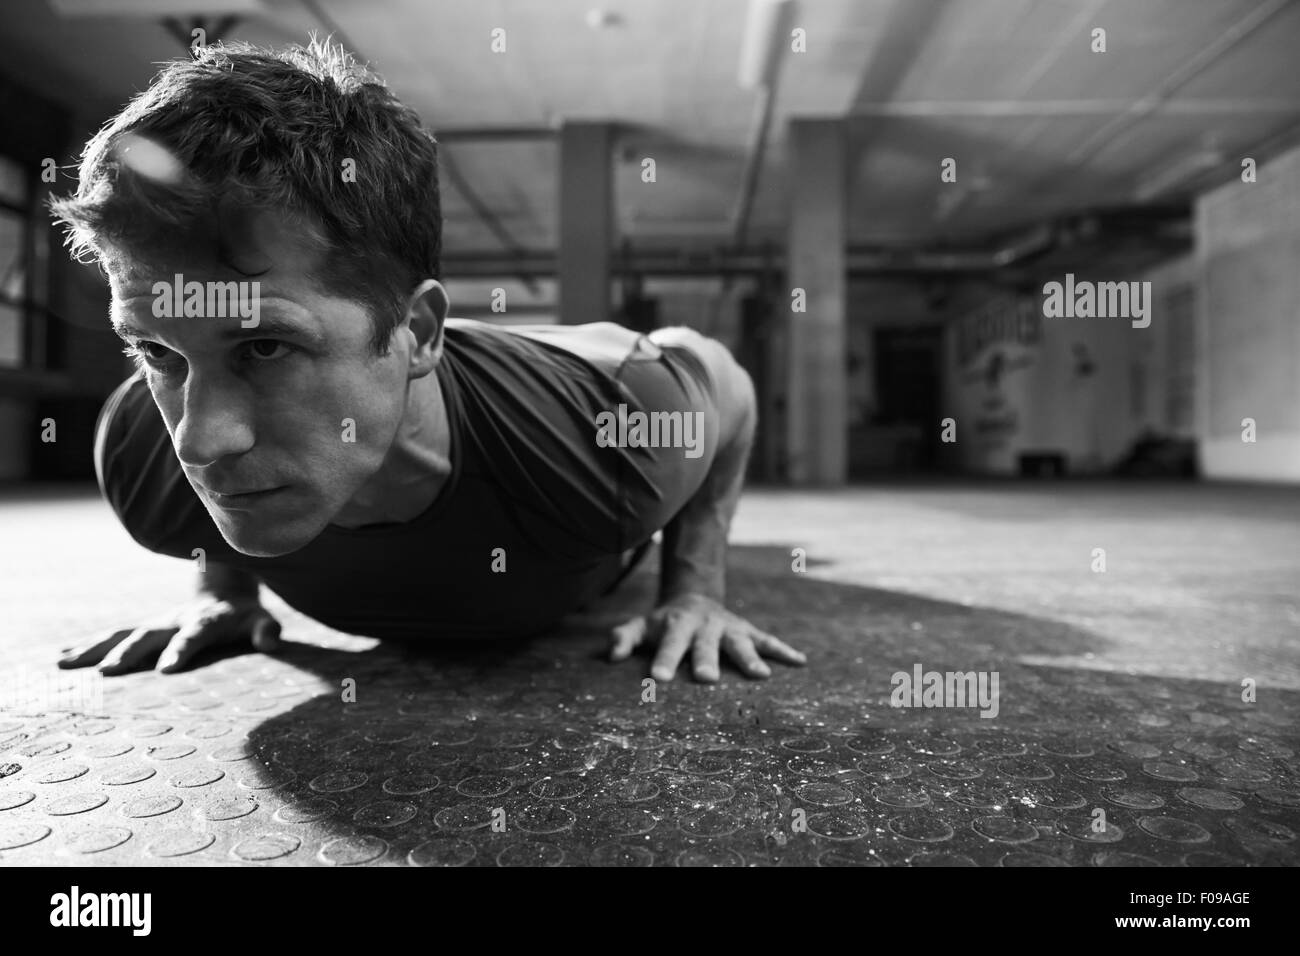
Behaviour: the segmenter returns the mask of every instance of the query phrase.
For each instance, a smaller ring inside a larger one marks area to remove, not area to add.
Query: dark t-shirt
[[[712,382],[701,360],[685,349],[665,347],[614,325],[512,328],[449,318],[438,376],[450,424],[452,473],[431,507],[409,522],[346,529],[331,525],[306,547],[275,559],[245,556],[226,544],[180,467],[164,424],[141,375],[127,380],[109,397],[97,425],[95,456],[101,490],[133,539],[152,551],[188,559],[201,547],[207,560],[253,572],[289,605],[331,627],[354,634],[402,639],[527,633],[540,630],[589,601],[618,579],[626,551],[644,543],[675,516],[703,482],[717,449],[719,420]],[[692,459],[679,447],[599,447],[596,417],[621,405],[634,412],[703,412],[703,453]],[[505,551],[505,572],[492,570],[497,547]]]

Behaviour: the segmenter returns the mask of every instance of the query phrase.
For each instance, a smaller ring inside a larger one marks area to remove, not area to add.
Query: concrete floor
[[[678,680],[642,702],[646,661],[604,664],[601,626],[639,608],[654,581],[639,574],[620,595],[553,635],[522,646],[395,648],[330,632],[273,602],[295,647],[279,657],[230,656],[183,675],[135,674],[103,681],[103,712],[91,715],[12,705],[51,677],[58,648],[186,597],[191,565],[141,552],[89,492],[9,491],[0,497],[0,660],[9,706],[0,710],[0,864],[559,865],[1295,865],[1300,817],[1300,490],[1194,485],[988,484],[861,488],[824,494],[749,492],[735,526],[731,584],[736,609],[810,654],[810,665],[754,684],[729,671],[716,687]],[[965,709],[890,708],[891,674],[927,670],[997,670],[1001,712],[992,720]],[[792,548],[806,549],[808,572],[792,572]],[[356,679],[357,702],[340,702],[344,679]],[[1105,548],[1106,573],[1093,572],[1093,548]],[[1242,680],[1256,681],[1256,702],[1242,702]]]

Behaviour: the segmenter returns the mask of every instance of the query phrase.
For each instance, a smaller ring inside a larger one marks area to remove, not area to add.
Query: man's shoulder
[[[494,324],[468,319],[448,319],[446,323],[449,341],[471,347],[478,345],[516,350],[521,355],[536,354],[537,350],[565,354],[613,376],[629,358],[653,358],[658,356],[658,348],[642,334],[611,322],[599,322],[580,325]]]
[[[540,549],[565,556],[619,553],[628,546],[624,529],[627,519],[621,485],[631,451],[598,447],[595,439],[598,416],[625,398],[620,389],[619,373],[640,336],[608,323],[602,327],[506,326],[466,320],[448,320],[443,380],[454,434],[458,437],[463,462],[488,481],[503,506]]]
[[[97,420],[94,445],[94,464],[101,493],[131,536],[148,550],[169,553],[167,541],[173,532],[205,514],[183,473],[173,451],[169,435],[142,375],[138,372],[118,386],[105,403]]]
[[[93,453],[96,475],[101,489],[107,497],[110,484],[119,484],[125,477],[124,465],[128,459],[148,458],[141,453],[156,440],[158,431],[166,432],[142,374],[137,372],[119,385],[109,396],[102,407],[95,426]]]

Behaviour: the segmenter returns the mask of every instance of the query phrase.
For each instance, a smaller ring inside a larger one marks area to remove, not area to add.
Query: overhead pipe
[[[440,128],[434,132],[439,144],[457,142],[489,142],[538,141],[558,138],[559,132],[558,126],[486,126],[488,127]]]
[[[923,275],[990,275],[1022,265],[1072,243],[1095,243],[1117,233],[1140,233],[1162,240],[1188,242],[1188,210],[1184,204],[1144,209],[1104,209],[1068,216],[1034,227],[993,248],[950,248],[891,246],[865,243],[849,244],[846,255],[846,270],[851,277]],[[786,268],[786,254],[779,249],[743,250],[728,246],[705,249],[633,249],[626,246],[611,264],[614,275],[669,276],[718,276],[763,275]],[[555,252],[524,252],[514,255],[486,251],[445,255],[442,260],[448,277],[474,278],[523,275],[535,278],[555,277],[557,269]]]
[[[971,274],[990,273],[1022,263],[1055,247],[1058,243],[1058,227],[1040,226],[1010,243],[992,250],[951,250],[913,249],[857,244],[848,246],[846,259],[848,272],[851,276],[907,274]],[[785,253],[778,251],[739,250],[729,246],[705,250],[655,249],[625,249],[613,262],[612,271],[617,275],[668,276],[719,276],[758,275],[785,268]],[[448,277],[475,278],[514,275],[536,278],[553,277],[557,271],[557,258],[554,252],[528,252],[506,256],[493,252],[446,254],[442,261]]]

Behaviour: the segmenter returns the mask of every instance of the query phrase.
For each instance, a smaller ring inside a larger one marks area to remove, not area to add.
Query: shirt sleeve
[[[176,460],[168,433],[141,373],[137,373],[118,386],[103,406],[96,422],[93,456],[98,484],[102,495],[132,539],[150,551],[188,558],[194,541],[194,524],[202,509]]]

